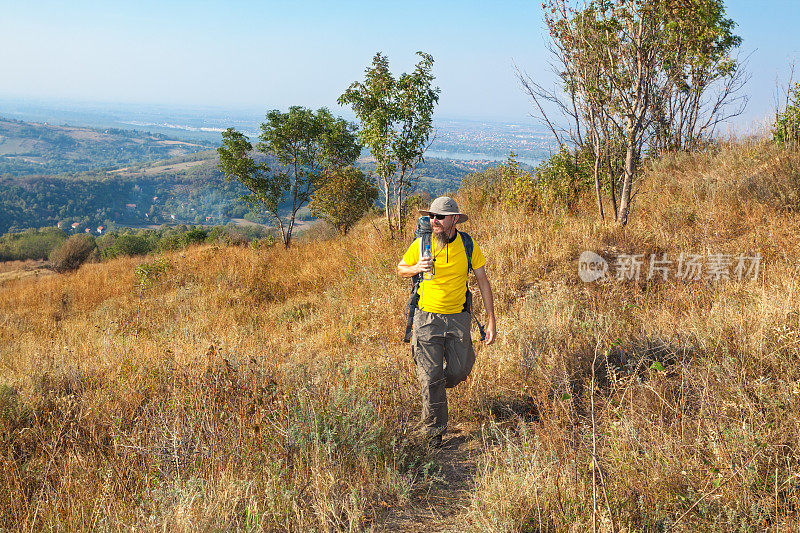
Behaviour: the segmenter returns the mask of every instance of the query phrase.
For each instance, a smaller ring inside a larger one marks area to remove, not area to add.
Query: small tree
[[[324,185],[337,169],[353,164],[360,154],[361,146],[357,143],[353,125],[340,118],[334,118],[327,109],[321,108],[316,112],[294,105],[287,114],[276,110],[268,112],[266,122],[261,124],[261,136],[256,149],[277,162],[275,169],[271,169],[264,160],[257,162],[249,155],[254,149],[247,137],[232,128],[223,133],[223,144],[219,149],[220,167],[227,179],[241,182],[250,192],[242,197],[253,206],[262,208],[277,222],[285,246],[289,248],[297,212],[308,202],[315,191]],[[288,204],[288,220],[284,221],[280,211],[284,203]]]
[[[378,197],[378,190],[373,179],[356,167],[347,167],[334,173],[327,183],[315,192],[309,205],[312,214],[325,220],[332,225],[343,235],[371,208]]]
[[[376,172],[380,180],[386,209],[386,219],[391,235],[396,227],[401,229],[403,198],[413,190],[417,165],[421,162],[432,132],[432,113],[438,100],[439,88],[431,86],[434,79],[432,73],[433,57],[423,52],[416,52],[421,59],[411,74],[404,73],[396,80],[389,70],[388,59],[379,52],[375,55],[371,66],[366,69],[364,82],[354,82],[338,100],[340,105],[350,105],[361,122],[360,139],[369,149],[376,162]]]

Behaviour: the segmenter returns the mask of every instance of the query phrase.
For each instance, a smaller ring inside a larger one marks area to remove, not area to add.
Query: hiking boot
[[[442,435],[440,434],[428,438],[426,445],[428,452],[440,449],[442,446]]]

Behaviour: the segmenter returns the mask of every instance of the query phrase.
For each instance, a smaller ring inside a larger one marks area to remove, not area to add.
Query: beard
[[[433,237],[437,244],[437,248],[441,250],[449,243],[450,239],[448,235],[449,231],[445,230],[438,233],[433,233]]]

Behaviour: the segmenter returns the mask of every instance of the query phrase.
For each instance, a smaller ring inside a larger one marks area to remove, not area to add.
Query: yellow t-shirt
[[[443,248],[439,249],[436,240],[432,238],[432,255],[434,259],[433,275],[431,279],[422,281],[418,291],[420,295],[419,308],[423,311],[446,314],[462,313],[465,302],[468,264],[465,249],[460,234],[456,234],[456,239]],[[419,239],[415,239],[402,258],[407,265],[413,266],[418,262],[420,254],[419,247]],[[473,270],[483,267],[486,261],[478,245],[473,241],[472,264]]]

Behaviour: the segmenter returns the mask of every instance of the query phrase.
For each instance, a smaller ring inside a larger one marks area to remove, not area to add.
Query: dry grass
[[[76,273],[8,281],[0,289],[0,529],[277,530],[369,530],[384,503],[407,503],[412,493],[429,484],[429,469],[415,432],[419,411],[416,375],[402,337],[407,284],[395,276],[395,265],[406,243],[387,243],[370,220],[344,238],[300,242],[291,250],[204,246],[165,256],[166,270],[137,268],[142,258],[83,265]],[[478,347],[478,362],[469,380],[451,393],[452,423],[473,427],[485,450],[470,507],[461,515],[462,528],[491,531],[552,530],[606,530],[789,529],[798,527],[800,408],[800,218],[797,207],[800,155],[757,143],[729,143],[708,154],[664,157],[650,166],[625,231],[595,221],[590,197],[576,213],[509,213],[480,190],[464,190],[458,199],[472,220],[466,227],[490,259],[489,273],[495,292],[501,338],[493,347]],[[586,285],[576,275],[578,255],[587,248],[602,253],[762,253],[762,272],[756,281],[611,281]]]
[[[506,358],[504,380],[508,388],[526,391],[537,407],[535,420],[519,416],[512,426],[489,421],[485,435],[490,445],[470,513],[472,525],[486,531],[549,530],[736,530],[793,529],[798,527],[800,408],[800,259],[799,226],[800,153],[781,151],[765,143],[739,143],[719,147],[713,154],[667,156],[654,163],[645,176],[632,222],[624,233],[581,216],[564,215],[560,224],[553,226],[554,217],[524,221],[524,234],[517,234],[514,222],[488,236],[496,256],[503,250],[514,250],[515,258],[506,261],[505,300],[512,302],[501,322],[504,335],[497,356]],[[721,282],[670,280],[612,281],[584,285],[575,276],[578,253],[586,248],[610,256],[620,253],[668,254],[674,261],[680,253],[762,253],[762,270],[757,280]],[[530,290],[523,287],[532,277],[537,283]]]

